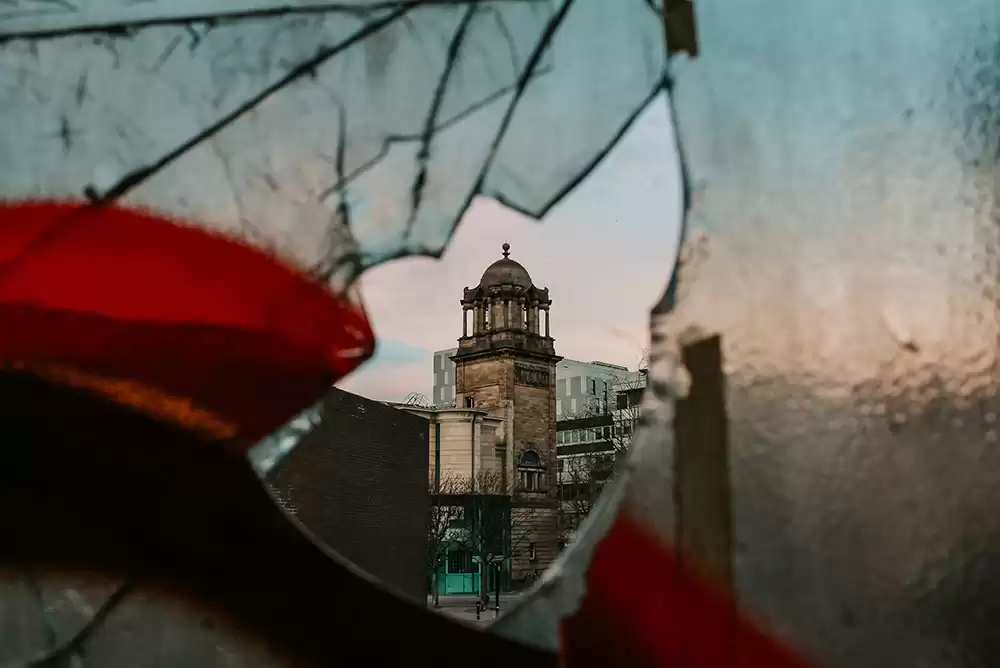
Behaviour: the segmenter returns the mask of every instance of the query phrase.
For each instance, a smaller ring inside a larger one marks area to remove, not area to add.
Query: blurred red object
[[[587,592],[577,612],[562,624],[562,664],[568,668],[615,666],[639,668],[806,668],[811,665],[762,631],[738,611],[731,597],[713,585],[692,567],[680,561],[676,552],[643,527],[638,521],[623,512],[596,548],[586,581]]]
[[[84,387],[215,438],[233,438],[244,445],[255,442],[288,420],[371,354],[374,336],[361,308],[335,295],[319,281],[260,250],[192,225],[127,208],[51,203],[8,203],[0,208],[0,351],[0,362],[70,385]]]

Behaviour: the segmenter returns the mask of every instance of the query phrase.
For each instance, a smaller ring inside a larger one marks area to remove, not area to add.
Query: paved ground
[[[476,605],[477,597],[472,595],[451,595],[449,596],[440,596],[438,612],[452,618],[477,627],[484,627],[493,622],[497,617],[494,607],[495,603],[495,595],[491,596],[488,610],[481,611],[479,620],[476,619]],[[500,600],[501,616],[518,600],[519,594],[501,594]],[[428,608],[434,610],[432,597],[428,597]]]

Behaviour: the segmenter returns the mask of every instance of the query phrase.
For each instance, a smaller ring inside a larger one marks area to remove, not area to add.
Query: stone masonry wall
[[[456,366],[456,405],[464,406],[464,396],[474,396],[475,407],[484,409],[498,417],[506,417],[505,402],[508,398],[508,379],[511,363],[510,359],[502,357],[473,360],[460,363]]]
[[[495,417],[506,418],[508,399],[513,401],[513,452],[508,455],[512,483],[518,483],[516,464],[522,452],[530,447],[536,451],[546,467],[544,493],[515,494],[514,503],[516,508],[513,531],[512,577],[516,581],[522,581],[529,570],[545,570],[559,553],[559,537],[555,490],[556,460],[555,364],[520,359],[513,355],[501,353],[492,357],[458,362],[456,369],[456,405],[464,405],[464,396],[473,396],[476,407],[489,411]],[[515,364],[549,370],[548,388],[515,383]],[[534,544],[534,560],[530,560],[530,547]]]
[[[514,430],[515,461],[525,449],[532,448],[536,451],[546,467],[544,487],[545,495],[525,493],[515,500],[516,505],[529,506],[520,511],[521,517],[522,533],[527,533],[519,549],[514,549],[513,574],[514,580],[522,580],[527,570],[545,570],[559,554],[558,515],[556,505],[556,471],[555,364],[537,365],[549,369],[549,388],[520,385],[513,385],[515,411]],[[530,560],[530,543],[534,543],[535,560]]]

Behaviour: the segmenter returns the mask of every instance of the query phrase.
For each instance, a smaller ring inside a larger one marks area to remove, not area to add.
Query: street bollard
[[[481,602],[477,600],[476,605],[476,620],[479,621],[480,619],[481,606]]]

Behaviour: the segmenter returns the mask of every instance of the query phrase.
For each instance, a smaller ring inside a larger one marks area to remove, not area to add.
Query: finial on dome
[[[502,254],[504,258],[510,257],[509,256],[510,244],[506,242],[504,242],[502,246],[503,253]]]

